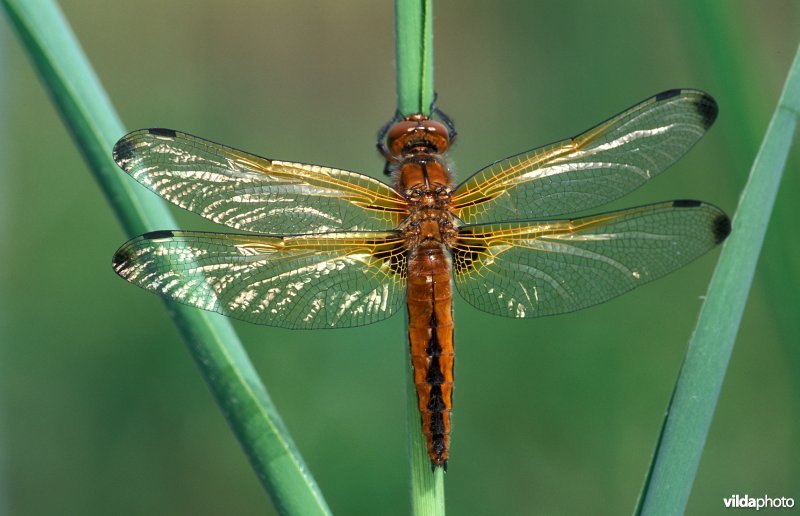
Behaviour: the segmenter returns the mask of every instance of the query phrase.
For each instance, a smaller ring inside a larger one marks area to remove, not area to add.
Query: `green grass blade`
[[[407,369],[407,421],[409,441],[409,453],[411,472],[411,482],[412,514],[419,516],[445,515],[444,478],[444,472],[442,468],[437,468],[432,473],[430,460],[427,451],[427,445],[421,429],[417,395],[413,380],[413,370],[409,362]]]
[[[432,0],[395,0],[396,29],[396,56],[398,111],[404,115],[419,113],[429,114],[434,95],[433,82],[433,61]]]
[[[398,99],[397,110],[402,115],[417,113],[429,114],[433,97],[432,0],[395,0],[396,28],[396,64]],[[417,399],[413,378],[413,371],[409,362],[407,369],[407,425],[409,440],[412,512],[416,515],[443,515],[445,511],[444,490],[444,473],[441,467],[432,472],[426,444],[421,430]]]
[[[724,120],[737,120],[735,124],[722,124],[723,138],[727,140],[726,159],[721,165],[732,173],[745,174],[747,169],[735,165],[749,162],[758,150],[762,120],[762,100],[771,89],[766,80],[760,88],[752,88],[752,78],[762,64],[753,45],[731,52],[741,44],[741,28],[752,19],[748,10],[732,9],[720,2],[685,0],[698,15],[693,17],[694,34],[699,35],[691,44],[704,48],[714,65],[714,83],[725,86],[727,97],[724,113]],[[800,320],[793,310],[786,308],[800,305],[800,293],[797,288],[800,283],[800,247],[795,243],[786,244],[785,236],[794,232],[796,215],[791,194],[800,186],[798,178],[795,173],[784,178],[770,222],[770,230],[764,243],[763,253],[769,253],[769,265],[759,268],[760,291],[770,292],[765,298],[770,319],[760,324],[771,324],[783,342],[792,343],[800,334]],[[787,363],[800,364],[800,347],[789,345],[784,347]],[[800,166],[800,154],[794,152],[786,166],[796,169]],[[790,375],[795,393],[800,393],[800,375]],[[794,396],[795,411],[800,410],[800,396]],[[795,16],[800,23],[800,11],[795,6]]]
[[[0,400],[0,515],[10,514],[9,493],[9,462],[7,449],[7,424],[8,412],[7,405],[8,399],[4,392]],[[11,105],[9,91],[9,77],[6,73],[0,76],[0,133],[10,135],[12,131],[12,125],[8,112]],[[6,350],[10,341],[7,328],[9,328],[8,314],[9,302],[11,298],[0,289],[0,359],[0,363],[7,364]],[[7,187],[0,190],[0,250],[10,243],[9,237],[12,220],[9,209],[10,201],[9,191]],[[8,138],[0,138],[0,171],[12,170],[12,160],[9,156]],[[10,70],[7,45],[11,40],[3,34],[0,34],[0,70]]]
[[[73,137],[129,236],[156,229],[169,229],[177,227],[164,203],[121,173],[111,158],[113,143],[126,132],[57,5],[50,0],[2,0],[2,4]],[[224,317],[168,302],[168,311],[257,474],[279,511],[285,514],[330,514],[329,510],[230,324]]]
[[[644,515],[682,514],[685,510],[731,354],[784,168],[792,142],[800,108],[800,48],[798,48],[781,96],[753,165],[733,222],[731,234],[723,249],[679,375],[650,470],[636,512]]]

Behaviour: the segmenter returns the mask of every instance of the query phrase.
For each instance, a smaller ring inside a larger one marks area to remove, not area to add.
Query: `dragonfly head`
[[[395,157],[422,152],[433,152],[439,154],[444,153],[450,145],[449,131],[445,125],[423,114],[414,114],[405,117],[390,128],[387,137],[387,145],[390,153]]]

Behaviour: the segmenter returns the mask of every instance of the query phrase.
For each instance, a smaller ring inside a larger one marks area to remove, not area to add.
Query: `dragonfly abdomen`
[[[428,452],[432,465],[446,468],[449,448],[450,418],[452,403],[454,352],[453,337],[452,292],[449,255],[440,243],[415,248],[411,253],[408,264],[409,270],[407,298],[409,317],[409,331],[410,349],[423,433],[426,439]]]

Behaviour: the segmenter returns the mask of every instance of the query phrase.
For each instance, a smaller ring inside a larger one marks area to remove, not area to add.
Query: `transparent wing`
[[[118,141],[112,152],[118,165],[144,186],[173,203],[213,221],[236,229],[264,233],[314,233],[349,230],[384,230],[394,228],[405,214],[406,200],[386,184],[364,175],[331,168],[266,159],[180,132],[166,129],[145,129],[132,132]]]
[[[406,264],[402,239],[392,232],[362,232],[276,237],[252,235],[172,231],[159,231],[145,234],[130,241],[118,250],[113,259],[114,270],[127,281],[176,301],[253,323],[287,328],[304,329],[350,327],[369,324],[389,317],[404,307]]]
[[[717,117],[717,104],[708,94],[695,90],[670,90],[650,98],[576,137],[523,153],[495,163],[476,173],[457,188],[453,196],[454,211],[465,223],[479,223],[549,217],[586,210],[607,203],[628,193],[661,172],[687,152],[703,135]]]
[[[468,226],[462,227],[453,251],[453,261],[455,284],[460,294],[476,308],[497,315],[520,318],[527,318],[570,312],[601,303],[677,269],[693,260],[724,240],[730,230],[730,220],[719,208],[697,201],[673,201],[571,220],[519,222]]]

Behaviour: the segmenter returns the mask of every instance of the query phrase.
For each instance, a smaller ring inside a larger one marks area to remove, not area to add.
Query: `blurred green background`
[[[118,279],[109,266],[113,251],[126,240],[4,19],[0,26],[0,511],[12,514],[269,514],[274,512],[157,298]],[[435,0],[435,83],[440,105],[457,123],[460,138],[452,154],[460,178],[501,157],[578,133],[652,94],[674,87],[697,87],[714,94],[721,115],[712,131],[668,173],[611,207],[616,208],[675,198],[702,198],[732,213],[800,38],[800,5],[790,0],[566,3]],[[609,303],[573,314],[525,322],[494,318],[456,300],[457,375],[451,467],[445,482],[450,514],[625,514],[633,509],[718,250],[681,271]],[[393,7],[389,1],[294,1],[94,2],[63,0],[61,5],[127,127],[173,127],[273,158],[331,165],[381,176],[382,161],[374,150],[375,132],[394,112]],[[407,514],[408,498],[403,369],[407,360],[402,318],[351,330],[298,332],[234,323],[334,513],[340,514]],[[798,152],[793,150],[688,510],[689,514],[724,514],[722,498],[735,494],[800,497],[800,320],[800,249],[793,203],[800,189]],[[211,224],[176,210],[183,229],[211,229]]]

